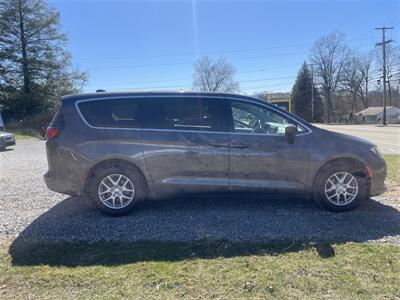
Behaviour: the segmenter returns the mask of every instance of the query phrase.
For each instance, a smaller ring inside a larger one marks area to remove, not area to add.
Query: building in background
[[[383,117],[383,107],[370,107],[368,108],[363,110],[357,113],[356,114],[357,119],[358,123],[374,124],[378,123],[382,123]],[[387,122],[390,123],[400,123],[400,108],[399,108],[392,106],[387,106],[386,109]]]
[[[290,93],[263,93],[258,95],[256,95],[260,98],[265,100],[270,103],[275,105],[289,112],[292,112],[292,105],[290,97]]]

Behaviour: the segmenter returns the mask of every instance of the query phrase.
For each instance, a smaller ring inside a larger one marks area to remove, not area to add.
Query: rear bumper
[[[65,180],[65,178],[62,179],[55,176],[50,171],[44,174],[44,180],[46,185],[49,190],[59,193],[73,196],[77,196],[81,194],[81,187],[78,186],[72,183]]]

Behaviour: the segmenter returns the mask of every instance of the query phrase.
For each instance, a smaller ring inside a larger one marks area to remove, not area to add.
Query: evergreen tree
[[[314,86],[314,120],[312,120],[312,102],[311,88],[312,82],[311,73],[306,62],[304,62],[299,71],[297,77],[296,81],[292,89],[291,97],[293,112],[300,117],[310,122],[322,122],[323,110],[322,100],[318,91]]]
[[[5,118],[23,119],[27,116],[50,110],[59,104],[59,99],[63,94],[78,91],[86,79],[86,73],[69,71],[71,60],[65,49],[67,40],[64,34],[60,33],[59,14],[46,0],[0,0],[0,100],[5,108]]]

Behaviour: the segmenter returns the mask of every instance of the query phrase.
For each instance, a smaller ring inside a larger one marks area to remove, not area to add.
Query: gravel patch
[[[360,208],[346,213],[333,213],[320,210],[309,200],[297,198],[259,197],[242,196],[228,197],[190,197],[147,202],[129,216],[118,218],[107,217],[88,204],[86,200],[54,193],[47,189],[42,178],[47,169],[44,141],[21,141],[14,147],[0,153],[0,239],[41,240],[63,240],[67,241],[80,240],[88,241],[109,240],[131,241],[144,240],[179,240],[186,241],[206,238],[217,239],[226,239],[234,241],[265,241],[279,239],[302,240],[306,241],[321,240],[336,242],[354,241],[359,242],[374,241],[400,244],[400,205],[398,188],[382,196],[373,198]]]

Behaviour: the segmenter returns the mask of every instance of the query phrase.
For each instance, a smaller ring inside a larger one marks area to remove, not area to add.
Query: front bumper
[[[370,183],[370,196],[375,196],[379,195],[383,193],[387,190],[385,183],[386,175],[387,177],[387,171],[386,164],[383,160],[383,164],[380,168],[372,170],[372,177]]]
[[[386,185],[384,182],[384,180],[377,180],[373,178],[371,181],[370,196],[376,196],[384,193],[387,189]]]

